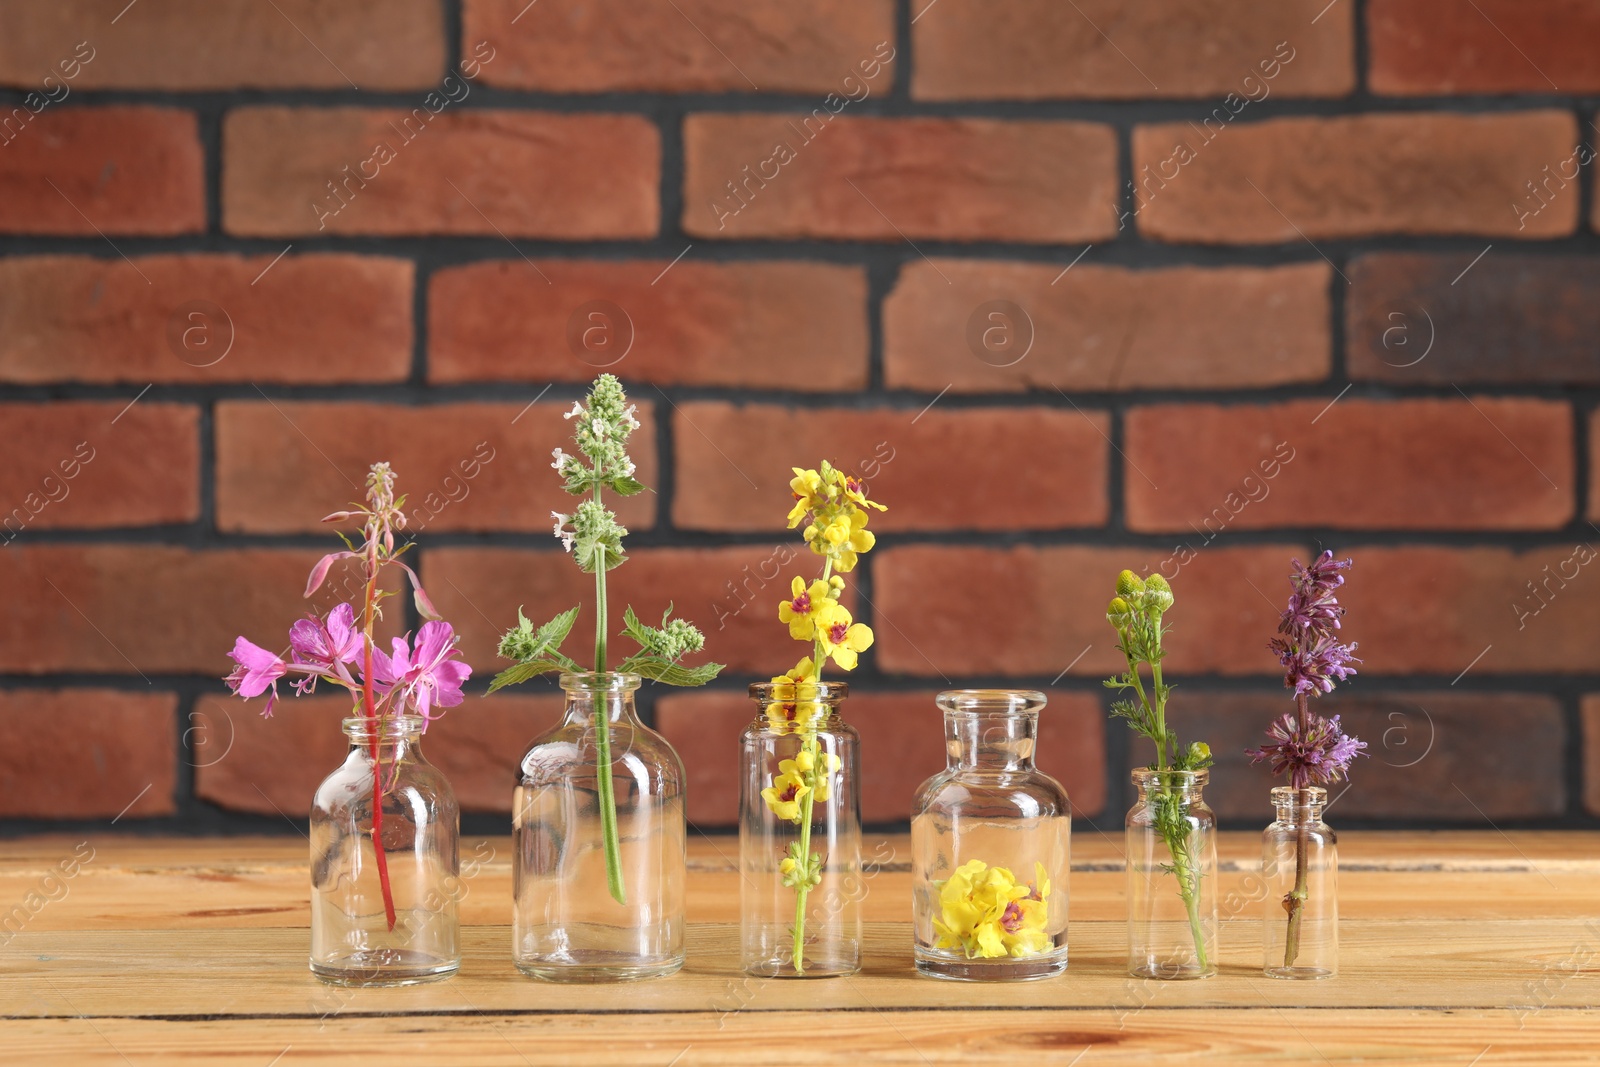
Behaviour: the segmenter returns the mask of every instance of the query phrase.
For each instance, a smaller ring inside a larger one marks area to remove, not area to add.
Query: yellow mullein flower
[[[806,529],[805,536],[815,554],[833,557],[836,570],[844,572],[854,569],[859,554],[869,551],[875,544],[875,535],[867,529],[868,513],[850,506],[820,528],[815,523]]]
[[[782,760],[779,765],[779,774],[774,777],[772,786],[762,790],[761,794],[769,809],[780,819],[798,823],[800,819],[800,802],[810,791],[794,760]]]
[[[981,860],[972,860],[958,868],[940,887],[941,918],[935,920],[936,947],[962,951],[969,958],[1023,957],[1038,954],[1053,947],[1053,937],[1046,931],[1050,885],[1042,865],[1036,862],[1034,883],[1019,885],[1009,868],[989,867]]]
[[[835,591],[832,583],[819,580],[812,581],[808,587],[803,578],[797,576],[792,579],[791,588],[792,598],[779,603],[779,619],[788,625],[791,636],[795,639],[805,641],[814,639],[817,619],[836,602],[831,595]]]
[[[784,675],[774,677],[770,680],[774,688],[774,700],[765,707],[768,720],[775,728],[807,728],[822,716],[822,707],[817,698],[818,673],[811,657],[804,657],[797,665]]]
[[[808,778],[812,785],[814,801],[826,801],[831,793],[831,781],[842,765],[840,757],[831,753],[822,754],[823,769],[813,777],[812,772],[816,765],[816,758],[811,751],[801,750],[795,757],[794,762],[799,771]]]
[[[827,500],[827,489],[824,478],[818,471],[799,468],[791,468],[795,476],[789,484],[796,501],[788,516],[788,527],[792,529],[811,511]]]
[[[850,611],[835,603],[818,621],[816,632],[825,656],[830,657],[841,669],[852,670],[856,667],[859,654],[872,646],[874,639],[873,631],[865,625],[853,622]]]
[[[869,499],[865,495],[864,483],[858,478],[840,472],[840,484],[847,499],[851,501],[858,506],[870,507],[885,512],[887,507]]]

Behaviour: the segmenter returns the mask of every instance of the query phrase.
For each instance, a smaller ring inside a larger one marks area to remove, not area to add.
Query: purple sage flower
[[[1347,777],[1350,763],[1367,748],[1366,744],[1342,732],[1339,717],[1326,718],[1314,714],[1309,716],[1306,727],[1302,730],[1294,713],[1285,713],[1270,726],[1268,732],[1270,741],[1259,748],[1245,750],[1255,763],[1271,759],[1273,775],[1288,773],[1291,785],[1297,790],[1338,781]]]
[[[1278,627],[1279,636],[1269,642],[1269,649],[1276,654],[1285,670],[1285,685],[1297,693],[1331,693],[1335,681],[1342,681],[1357,671],[1349,665],[1361,661],[1353,655],[1357,644],[1341,644],[1336,636],[1344,610],[1337,602],[1335,591],[1346,580],[1340,572],[1351,566],[1352,560],[1334,560],[1331,551],[1326,551],[1307,568],[1297,559],[1293,561],[1292,592]]]

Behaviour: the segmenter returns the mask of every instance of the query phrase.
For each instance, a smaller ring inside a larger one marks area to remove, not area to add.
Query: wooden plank
[[[1466,1011],[1447,1015],[1409,1010],[1330,1010],[1294,1017],[1268,1008],[1240,1011],[1149,1009],[1129,1017],[1105,1010],[887,1011],[863,999],[849,1009],[827,1012],[742,1013],[724,1017],[698,1012],[650,1016],[648,1026],[626,1026],[615,1013],[579,1016],[345,1017],[336,1019],[164,1020],[0,1020],[0,1042],[18,1063],[68,1063],[93,1067],[180,1063],[237,1067],[347,1067],[353,1061],[424,1067],[764,1067],[867,1062],[895,1066],[1037,1064],[1146,1067],[1195,1064],[1268,1065],[1362,1062],[1569,1067],[1594,1064],[1600,1011],[1551,1009],[1520,1022],[1501,1013]]]

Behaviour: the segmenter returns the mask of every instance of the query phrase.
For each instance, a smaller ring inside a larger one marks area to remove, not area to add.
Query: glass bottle
[[[1144,768],[1132,772],[1139,798],[1126,819],[1126,854],[1129,956],[1129,972],[1136,977],[1167,979],[1209,978],[1217,971],[1216,819],[1201,795],[1209,771],[1160,771]]]
[[[423,757],[419,741],[425,720],[410,715],[385,717],[376,724],[364,717],[345,718],[342,726],[351,743],[346,762],[323,781],[316,792],[310,818],[310,850],[312,891],[310,968],[319,978],[334,984],[354,986],[403,985],[446,978],[458,971],[460,960],[458,906],[463,890],[459,877],[459,808],[449,781]],[[375,766],[381,800],[379,811],[381,853],[375,850],[373,794]],[[381,885],[386,871],[393,922]]]
[[[859,738],[856,731],[838,717],[838,705],[848,695],[847,683],[751,684],[749,692],[758,705],[758,718],[744,730],[741,740],[741,810],[740,833],[742,967],[749,974],[766,977],[824,977],[850,975],[861,969],[861,900],[864,895],[859,810]],[[804,858],[815,856],[815,880],[807,879]]]
[[[1071,819],[1069,798],[1060,783],[1034,768],[1039,712],[1047,700],[1041,692],[961,689],[940,694],[936,702],[943,711],[948,767],[921,784],[914,803],[912,825],[915,961],[919,972],[935,977],[972,980],[1015,980],[1045,978],[1064,972],[1068,961],[1068,889]]]
[[[1266,896],[1264,921],[1265,973],[1272,978],[1311,979],[1331,977],[1337,972],[1337,854],[1335,833],[1321,820],[1327,794],[1324,788],[1312,787],[1299,791],[1290,786],[1278,786],[1271,791],[1277,819],[1264,832],[1263,869]],[[1292,906],[1296,896],[1301,897],[1298,909]],[[1295,944],[1290,947],[1291,931]]]
[[[683,763],[665,739],[638,719],[634,696],[642,680],[635,673],[564,673],[559,680],[567,698],[562,722],[535,740],[524,756],[513,802],[513,958],[522,973],[552,981],[619,981],[668,975],[684,963],[686,836]],[[610,786],[614,799],[623,902],[614,898],[608,886],[602,795],[606,782],[596,762],[603,743],[609,749]]]

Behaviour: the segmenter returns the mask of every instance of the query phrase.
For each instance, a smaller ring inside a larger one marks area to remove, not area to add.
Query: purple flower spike
[[[1350,763],[1367,748],[1367,744],[1343,733],[1338,716],[1327,718],[1311,714],[1305,729],[1301,729],[1294,713],[1285,713],[1268,728],[1270,741],[1258,749],[1245,750],[1254,763],[1271,759],[1273,775],[1288,773],[1291,786],[1298,790],[1315,785],[1325,785],[1347,778]]]
[[[1353,655],[1357,644],[1341,644],[1335,635],[1345,610],[1338,604],[1334,591],[1346,581],[1340,571],[1351,567],[1352,560],[1334,560],[1331,551],[1326,551],[1308,567],[1293,560],[1292,592],[1278,627],[1280,636],[1270,640],[1268,648],[1276,654],[1285,670],[1285,685],[1297,693],[1331,693],[1335,681],[1342,681],[1357,672],[1350,664],[1361,662]]]

